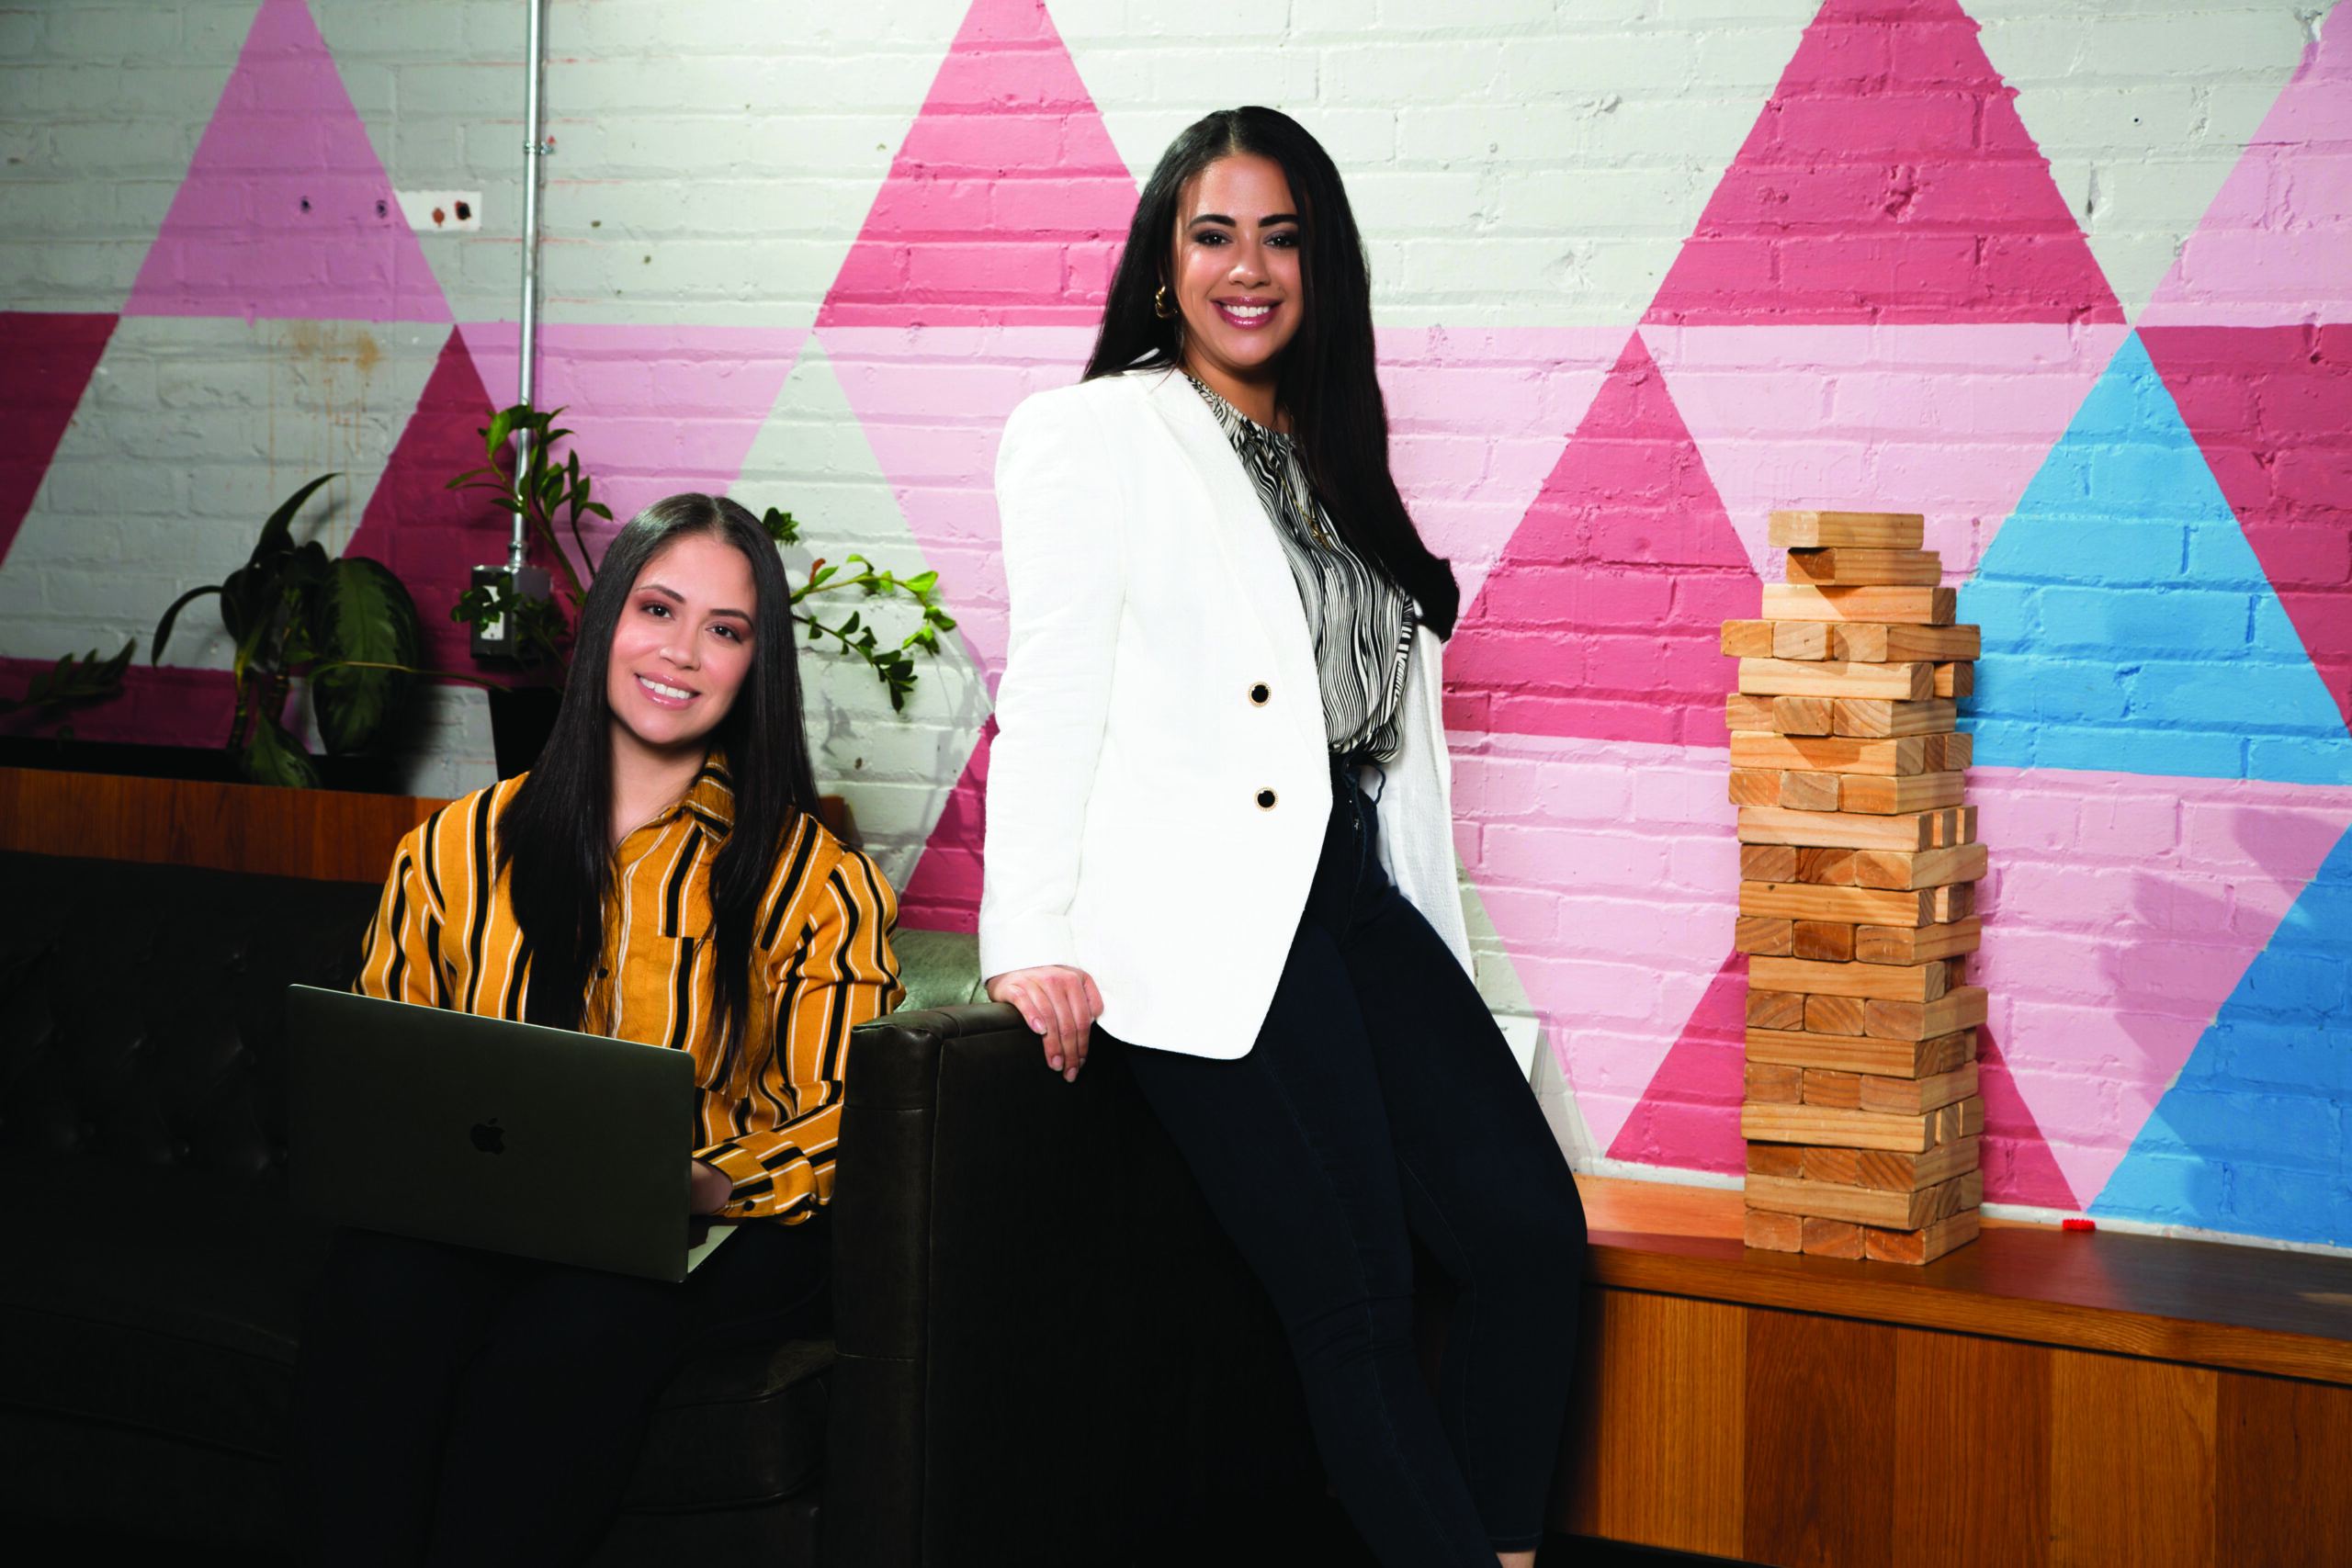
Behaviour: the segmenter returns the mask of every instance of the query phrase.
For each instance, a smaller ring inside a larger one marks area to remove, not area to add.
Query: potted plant
[[[574,448],[559,463],[552,449],[573,433],[553,425],[564,410],[539,411],[526,403],[497,411],[483,430],[485,465],[450,479],[448,488],[482,490],[501,507],[522,517],[526,536],[558,573],[544,593],[509,570],[484,573],[456,603],[450,618],[472,628],[479,650],[489,628],[498,628],[494,642],[525,669],[545,674],[548,684],[491,690],[491,705],[501,776],[530,767],[551,730],[569,662],[572,628],[596,569],[582,522],[587,516],[612,522]],[[793,592],[790,610],[812,646],[830,642],[838,652],[862,659],[887,691],[894,711],[901,711],[917,681],[915,654],[938,655],[940,635],[956,623],[935,601],[938,573],[931,570],[902,578],[852,552],[838,566],[819,557]],[[865,599],[904,599],[920,611],[914,629],[894,644],[859,609],[828,621],[810,601],[852,592]],[[800,545],[799,525],[791,513],[770,506],[762,525],[778,547]],[[512,474],[499,462],[512,442],[522,456]],[[565,549],[559,525],[572,547]]]
[[[388,731],[412,688],[420,640],[417,610],[405,586],[388,568],[364,557],[330,558],[315,539],[296,544],[291,525],[306,502],[335,475],[327,473],[302,486],[268,517],[245,565],[221,581],[185,592],[165,610],[153,635],[150,661],[158,663],[182,610],[199,597],[218,595],[223,624],[235,644],[232,670],[237,697],[226,746],[236,757],[240,777],[256,784],[313,788],[321,782],[317,763],[282,718],[294,678],[307,674],[316,727],[329,754],[363,753]]]

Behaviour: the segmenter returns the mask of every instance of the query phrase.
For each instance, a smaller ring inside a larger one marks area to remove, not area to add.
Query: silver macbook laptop
[[[289,1177],[295,1206],[353,1225],[552,1261],[676,1281],[716,1244],[687,1213],[695,1096],[693,1057],[682,1051],[305,987],[290,987],[286,998]]]

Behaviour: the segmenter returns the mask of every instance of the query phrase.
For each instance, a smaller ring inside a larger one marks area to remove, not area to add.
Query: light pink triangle
[[[1779,506],[1920,513],[1928,517],[1926,547],[1940,553],[1948,582],[1968,577],[2127,334],[2121,324],[1994,322],[1977,325],[1647,326],[1643,330],[1743,545],[1766,581],[1784,581],[1785,558],[1767,542],[1769,513]]]
[[[1969,979],[1989,988],[1991,1019],[2005,1068],[2074,1194],[2098,1193],[2213,1019],[2352,820],[2352,789],[2208,779],[1983,767],[1969,775],[1992,874],[1978,892],[1984,946]]]
[[[125,315],[448,322],[451,313],[304,0],[264,0],[211,120],[133,285]]]
[[[1826,0],[1658,291],[1645,322],[1786,322],[2121,321],[2121,310],[2014,106],[2015,96],[1988,61],[1960,0]]]
[[[1733,953],[1708,987],[1635,1107],[1608,1148],[1611,1158],[1634,1163],[1736,1175],[1745,1171],[1746,1145],[1740,1130],[1740,1107],[1743,1102],[1747,957]]]
[[[1570,737],[1457,734],[1453,739],[1455,809],[1464,863],[1544,1027],[1598,1147],[1611,1147],[1717,975],[1733,941],[1738,866],[1724,750]]]
[[[601,558],[603,540],[650,502],[681,491],[726,492],[731,488],[808,336],[806,329],[562,323],[541,324],[537,400],[541,409],[564,409],[560,424],[574,433],[570,444],[594,481],[594,495],[614,513],[614,524],[592,524],[588,536],[592,551]],[[462,335],[492,405],[502,408],[515,400],[520,329],[513,322],[467,323]],[[792,496],[737,496],[756,513],[772,504],[793,511]]]
[[[820,312],[819,325],[1086,325],[1097,321],[1136,205],[1136,188],[1041,0],[975,0]]]
[[[2352,6],[2339,5],[2330,13],[2294,74],[2139,319],[2142,325],[2270,325],[2352,322]]]

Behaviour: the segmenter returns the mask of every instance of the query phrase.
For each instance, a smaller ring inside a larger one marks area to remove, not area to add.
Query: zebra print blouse
[[[1189,378],[1223,428],[1274,525],[1298,591],[1313,642],[1329,745],[1335,755],[1378,762],[1394,758],[1399,741],[1399,721],[1418,616],[1413,604],[1394,582],[1353,553],[1324,519],[1291,437],[1256,423],[1196,378]]]

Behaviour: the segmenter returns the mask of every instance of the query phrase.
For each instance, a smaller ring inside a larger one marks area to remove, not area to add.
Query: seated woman
[[[772,543],[745,509],[725,499],[685,493],[650,505],[616,538],[582,610],[571,679],[538,767],[447,806],[401,841],[366,946],[360,992],[691,1051],[701,1091],[690,1182],[694,1212],[751,1221],[683,1283],[673,1284],[352,1229],[339,1231],[303,1328],[288,1473],[296,1539],[305,1562],[575,1562],[593,1550],[619,1504],[653,1402],[683,1359],[717,1348],[823,1329],[829,1277],[826,1225],[849,1030],[896,1004],[895,897],[872,863],[821,828],[803,724],[786,580]]]
[[[1286,1324],[1330,1483],[1381,1561],[1394,1568],[1527,1568],[1538,1545],[1572,1370],[1585,1223],[1571,1173],[1472,977],[1453,848],[1440,660],[1460,598],[1451,570],[1421,540],[1390,475],[1363,249],[1337,167],[1302,126],[1271,108],[1213,113],[1178,136],[1144,187],[1083,381],[1026,400],[1006,425],[997,472],[1012,626],[989,776],[980,955],[990,998],[1020,1006],[1057,1072],[1077,1076],[1095,1029],[1129,1045],[1134,1075]],[[1412,1240],[1418,1237],[1460,1283],[1434,1403],[1412,1355]]]

